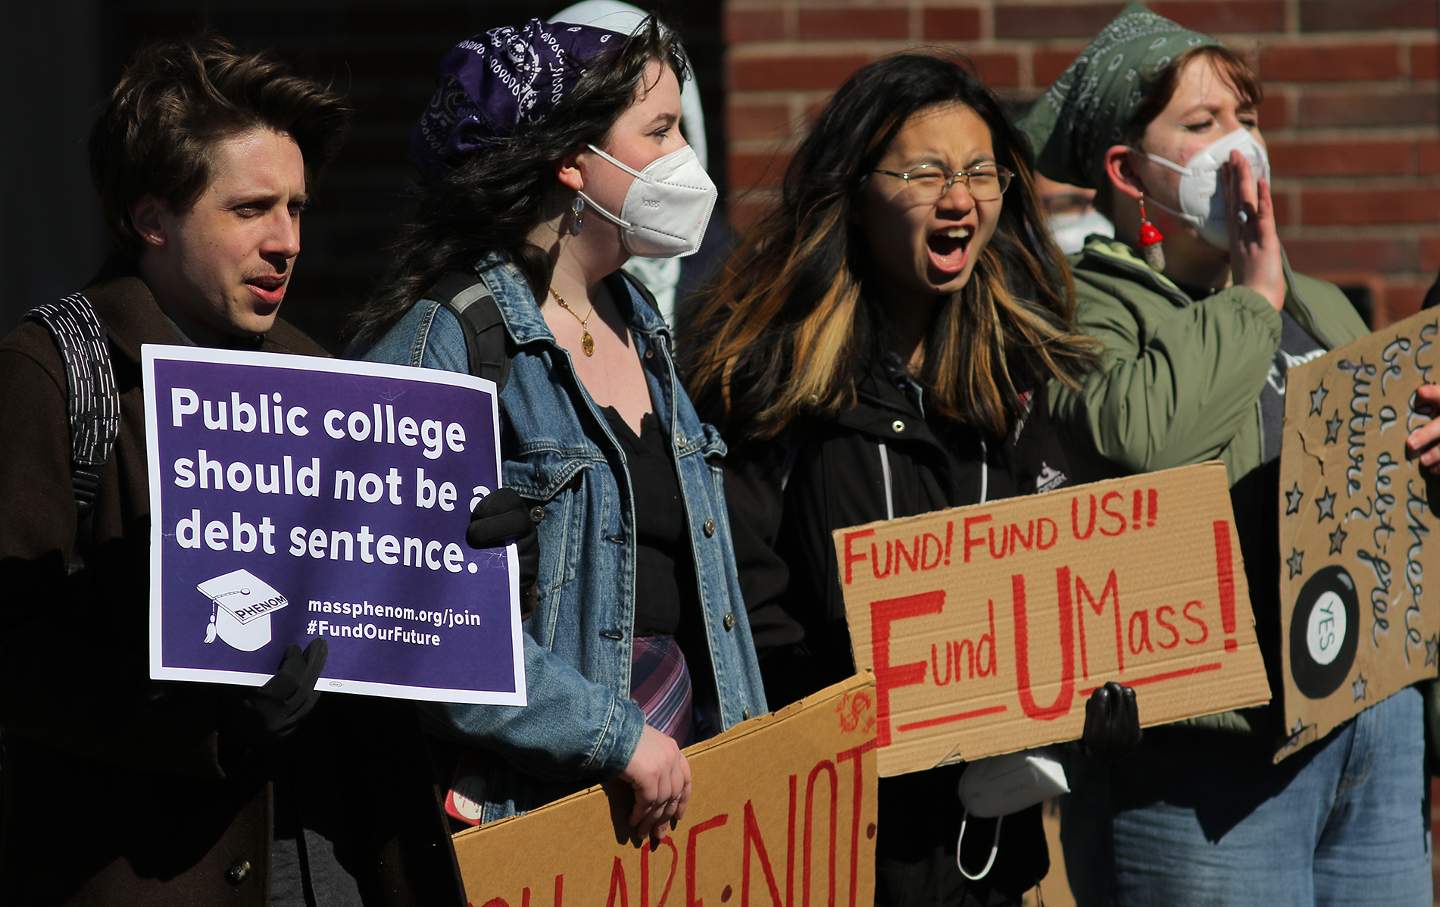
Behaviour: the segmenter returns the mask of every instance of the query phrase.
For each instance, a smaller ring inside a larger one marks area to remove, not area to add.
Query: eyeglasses
[[[906,185],[906,191],[919,199],[929,202],[938,201],[946,195],[957,181],[962,182],[973,199],[977,201],[991,201],[999,199],[1011,183],[1014,174],[1004,167],[989,162],[969,168],[962,168],[947,175],[945,169],[935,164],[921,164],[906,171],[894,171],[877,168],[874,172],[902,179]]]

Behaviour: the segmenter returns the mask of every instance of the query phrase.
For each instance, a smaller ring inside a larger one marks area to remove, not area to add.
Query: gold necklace
[[[588,322],[595,312],[594,304],[583,319],[570,307],[566,301],[552,286],[549,291],[561,308],[571,315],[580,323],[582,330],[581,344],[583,353],[587,357],[593,356],[595,346],[594,339],[588,330]]]

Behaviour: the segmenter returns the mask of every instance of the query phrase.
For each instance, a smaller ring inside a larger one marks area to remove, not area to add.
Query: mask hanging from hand
[[[1249,161],[1253,178],[1270,180],[1270,171],[1267,153],[1248,128],[1242,127],[1218,139],[1191,156],[1187,165],[1183,166],[1153,153],[1144,152],[1149,159],[1181,175],[1178,193],[1179,210],[1166,206],[1152,195],[1147,196],[1152,204],[1193,225],[1207,242],[1218,249],[1229,250],[1229,238],[1226,219],[1228,213],[1224,193],[1219,184],[1219,169],[1228,161],[1232,151],[1239,150]]]
[[[655,258],[684,257],[698,250],[717,198],[717,190],[691,147],[687,146],[657,158],[641,170],[635,170],[591,144],[589,149],[612,165],[636,177],[627,192],[619,215],[612,213],[581,191],[580,196],[601,215],[619,226],[624,247],[631,255]]]
[[[1049,799],[1070,792],[1065,771],[1056,747],[1043,747],[978,760],[967,764],[959,779],[958,792],[964,812],[956,848],[957,869],[968,879],[975,882],[989,874],[997,856],[1000,830],[1004,817]],[[970,816],[996,819],[988,860],[976,874],[963,865],[961,851]]]

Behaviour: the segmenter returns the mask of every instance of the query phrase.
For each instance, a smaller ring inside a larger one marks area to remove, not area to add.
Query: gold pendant
[[[595,345],[593,336],[586,330],[582,328],[582,351],[586,357],[593,357]]]

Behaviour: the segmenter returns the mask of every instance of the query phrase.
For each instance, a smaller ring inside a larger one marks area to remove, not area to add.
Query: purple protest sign
[[[330,647],[320,689],[401,698],[489,704],[526,704],[515,548],[478,550],[466,545],[465,533],[473,503],[499,486],[498,420],[493,383],[467,375],[384,364],[146,344],[143,357],[151,515],[150,668],[151,678],[259,685],[272,677],[286,646],[324,637]]]

